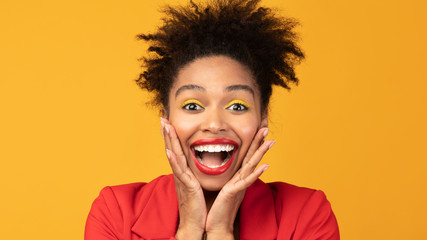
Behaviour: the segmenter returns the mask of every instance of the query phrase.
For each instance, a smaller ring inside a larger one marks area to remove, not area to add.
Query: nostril
[[[227,130],[227,124],[224,118],[224,116],[221,116],[221,112],[218,111],[214,109],[211,109],[210,111],[206,113],[204,120],[204,124],[202,126],[204,131],[209,132],[216,133]]]
[[[205,129],[207,131],[209,131],[215,133],[226,131],[226,127],[222,124],[214,123],[212,123],[208,125]]]

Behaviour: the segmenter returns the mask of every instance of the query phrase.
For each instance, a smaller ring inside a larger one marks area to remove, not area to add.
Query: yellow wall
[[[132,81],[138,75],[139,63],[135,60],[144,52],[144,46],[133,37],[138,33],[152,31],[160,22],[157,10],[162,3],[183,1],[107,1],[1,0],[0,9],[0,239],[82,239],[85,220],[92,201],[103,186],[139,181],[147,181],[170,171],[164,155],[157,113],[143,105],[147,98]],[[427,213],[427,91],[426,42],[427,3],[421,0],[395,1],[330,1],[269,0],[264,3],[281,9],[301,21],[302,46],[308,58],[297,70],[302,83],[291,92],[276,90],[272,101],[270,121],[271,135],[278,142],[263,161],[272,165],[262,178],[267,181],[279,180],[325,190],[338,218],[343,239],[353,240],[402,239],[427,239],[426,217]]]

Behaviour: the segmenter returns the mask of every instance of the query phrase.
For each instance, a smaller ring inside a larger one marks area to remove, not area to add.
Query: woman
[[[155,93],[154,101],[162,110],[161,126],[166,149],[166,154],[174,175],[162,176],[149,183],[137,183],[104,188],[93,204],[86,224],[85,239],[271,239],[340,239],[335,217],[323,192],[294,186],[284,183],[264,183],[257,178],[269,167],[265,164],[256,168],[262,157],[274,144],[273,140],[264,140],[268,133],[268,106],[273,84],[288,88],[290,82],[297,82],[293,66],[303,58],[303,54],[296,44],[296,38],[292,28],[297,24],[293,19],[277,17],[270,9],[258,7],[259,0],[223,0],[203,6],[193,3],[187,8],[167,8],[163,26],[154,34],[141,34],[139,38],[148,41],[153,55],[143,60],[146,69],[137,81],[142,88]]]

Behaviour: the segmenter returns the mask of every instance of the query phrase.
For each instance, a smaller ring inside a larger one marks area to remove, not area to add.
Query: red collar
[[[144,192],[148,200],[140,215],[130,230],[144,239],[167,239],[175,235],[178,219],[178,208],[173,175],[169,175],[161,178],[157,181],[149,182],[144,188],[149,191]],[[277,236],[278,229],[275,211],[275,204],[271,190],[269,186],[260,180],[257,180],[254,184],[247,189],[245,196],[240,208],[240,239],[275,239]]]

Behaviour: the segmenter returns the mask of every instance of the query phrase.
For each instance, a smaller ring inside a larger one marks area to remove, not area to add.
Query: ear
[[[168,111],[165,107],[163,107],[160,112],[160,113],[163,119],[164,118],[169,120],[169,116]]]
[[[260,128],[268,127],[268,115],[266,110],[262,115],[261,118],[262,118],[261,121]]]

